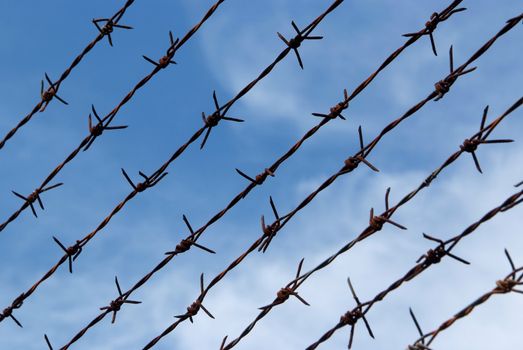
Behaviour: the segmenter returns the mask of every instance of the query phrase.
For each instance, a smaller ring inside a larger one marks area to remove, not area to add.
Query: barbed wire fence
[[[117,294],[97,315],[75,334],[59,350],[68,349],[88,335],[90,330],[109,316],[112,324],[116,322],[118,313],[128,304],[148,304],[152,300],[132,300],[131,296],[139,289],[152,282],[152,278],[179,256],[195,248],[211,254],[220,254],[200,241],[204,233],[270,177],[276,177],[278,170],[301,149],[303,145],[327,124],[338,119],[352,123],[347,113],[353,100],[408,48],[420,39],[428,38],[433,55],[438,55],[436,36],[439,25],[466,10],[462,5],[463,0],[454,0],[447,7],[432,14],[421,30],[403,35],[406,39],[403,45],[395,50],[350,93],[344,88],[342,96],[326,113],[313,112],[312,116],[320,118],[318,123],[308,130],[279,157],[256,175],[251,175],[236,167],[236,172],[248,184],[196,230],[187,216],[182,216],[188,234],[173,247],[166,248],[165,254],[153,267],[126,290],[116,276],[114,281]],[[0,327],[6,319],[23,329],[23,321],[15,314],[33,294],[64,265],[73,273],[73,266],[91,241],[139,194],[158,185],[168,175],[167,169],[198,140],[201,150],[210,140],[211,131],[222,121],[241,123],[248,119],[230,116],[229,112],[235,104],[257,87],[260,82],[270,75],[278,74],[274,69],[291,53],[302,70],[307,60],[299,50],[305,43],[322,39],[315,31],[345,0],[334,0],[303,29],[291,20],[292,36],[276,33],[285,47],[268,65],[225,103],[220,104],[216,91],[212,92],[213,112],[201,114],[203,125],[198,129],[149,175],[139,170],[140,182],[136,181],[122,168],[123,179],[130,185],[131,191],[97,224],[96,228],[68,245],[55,235],[51,237],[63,255],[40,277],[6,306],[0,314]],[[343,161],[343,165],[283,216],[271,195],[268,202],[274,219],[271,223],[261,215],[261,234],[222,271],[205,284],[204,272],[199,275],[199,294],[175,320],[144,346],[135,343],[136,348],[151,349],[186,321],[192,322],[200,311],[213,318],[212,305],[203,304],[207,295],[249,256],[256,251],[263,253],[277,243],[276,235],[299,213],[342,176],[354,172],[362,162],[370,172],[379,173],[379,167],[368,158],[384,137],[431,102],[442,100],[456,81],[477,69],[471,65],[480,57],[493,49],[494,43],[511,31],[520,29],[523,13],[511,18],[461,65],[455,67],[452,45],[449,51],[449,73],[436,83],[427,95],[386,126],[368,143],[364,142],[363,127],[357,127],[359,149]],[[485,107],[479,123],[479,131],[465,139],[456,151],[417,186],[393,206],[390,202],[390,187],[385,192],[385,209],[380,215],[371,208],[367,227],[357,236],[307,272],[303,273],[305,257],[299,262],[294,278],[278,291],[272,302],[260,308],[258,315],[232,341],[226,336],[216,348],[222,350],[234,348],[254,330],[255,326],[274,309],[293,297],[306,306],[315,302],[298,293],[298,288],[313,275],[325,269],[339,257],[379,231],[387,224],[406,231],[406,226],[393,220],[392,216],[424,189],[429,187],[438,176],[464,154],[469,154],[475,167],[480,174],[484,171],[477,154],[482,145],[511,143],[516,140],[506,138],[492,139],[490,134],[510,115],[516,115],[523,102],[523,97],[516,97],[515,101],[493,121],[487,123],[489,107]],[[38,218],[37,208],[44,209],[42,195],[63,185],[57,178],[68,164],[90,148],[105,131],[126,129],[128,125],[113,125],[113,121],[125,105],[162,70],[175,64],[175,54],[221,9],[226,0],[219,0],[210,5],[199,21],[179,39],[169,30],[167,48],[164,55],[157,60],[144,55],[143,59],[153,66],[152,71],[141,78],[110,112],[103,115],[92,105],[88,118],[88,133],[80,142],[45,178],[31,194],[11,191],[24,203],[0,224],[0,233],[16,220],[28,209]],[[390,293],[447,257],[469,265],[468,261],[452,252],[456,245],[471,234],[483,223],[506,211],[513,210],[523,202],[523,191],[519,190],[457,235],[446,240],[424,234],[424,238],[436,243],[434,247],[428,250],[404,276],[366,302],[361,302],[350,278],[347,284],[356,304],[354,308],[343,313],[338,322],[306,349],[314,349],[326,342],[340,329],[350,327],[348,347],[352,347],[356,324],[362,322],[370,337],[375,338],[367,314],[376,303],[382,302]],[[134,29],[121,19],[136,0],[129,0],[111,17],[92,20],[99,34],[79,54],[55,82],[45,73],[47,85],[41,82],[41,99],[15,127],[6,132],[0,143],[1,151],[8,141],[16,146],[12,138],[54,99],[65,104],[69,104],[58,93],[61,85],[99,42],[106,38],[109,45],[113,47],[113,29]],[[431,332],[424,333],[413,311],[409,311],[420,337],[407,347],[412,350],[430,350],[434,340],[441,332],[469,314],[496,294],[523,293],[518,287],[522,284],[523,275],[506,249],[505,253],[512,271],[503,279],[496,282],[496,287],[479,298]],[[43,346],[53,349],[52,338],[45,334]],[[29,282],[34,273],[26,273],[20,277]],[[21,328],[13,337],[24,336]],[[503,146],[496,151],[502,154]]]

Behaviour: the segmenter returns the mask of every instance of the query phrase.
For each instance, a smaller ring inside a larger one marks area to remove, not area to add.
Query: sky
[[[299,49],[306,69],[301,70],[292,54],[229,111],[231,116],[245,119],[244,124],[223,122],[214,129],[203,151],[196,142],[168,169],[169,174],[160,184],[134,198],[84,250],[69,273],[65,264],[14,313],[24,326],[22,330],[9,320],[0,323],[0,349],[45,349],[44,332],[59,349],[116,297],[115,274],[125,291],[155,265],[187,234],[181,215],[186,214],[194,228],[202,225],[248,184],[234,168],[254,176],[268,166],[319,121],[311,112],[325,113],[342,98],[344,87],[350,92],[406,40],[400,35],[420,30],[433,12],[444,9],[451,1],[346,0],[313,33],[325,39],[307,42]],[[254,78],[285,48],[276,31],[290,38],[292,19],[302,28],[327,8],[331,1],[294,0],[227,0],[191,40],[176,53],[176,63],[156,75],[119,113],[113,125],[128,125],[127,130],[108,132],[60,172],[55,181],[65,185],[42,195],[45,211],[38,210],[37,220],[28,209],[0,234],[0,310],[28,288],[63,255],[51,236],[56,236],[67,245],[89,233],[132,190],[119,170],[123,168],[136,180],[139,172],[152,173],[202,125],[201,112],[213,112],[212,91],[223,104]],[[392,204],[416,187],[479,128],[483,108],[489,104],[489,120],[496,118],[521,96],[523,30],[518,25],[475,62],[479,69],[459,80],[442,100],[430,103],[384,138],[368,159],[381,170],[377,174],[363,166],[336,181],[299,214],[277,235],[266,254],[254,253],[210,292],[204,304],[217,319],[198,314],[193,325],[186,322],[156,345],[156,349],[218,349],[224,335],[235,338],[258,313],[257,308],[270,303],[278,290],[293,278],[299,261],[304,258],[304,271],[311,269],[366,228],[370,207],[383,210],[385,189],[390,186]],[[212,256],[195,249],[175,259],[131,297],[143,304],[123,306],[114,325],[108,316],[72,347],[76,349],[140,349],[176,319],[198,296],[200,273],[209,281],[260,236],[260,216],[272,217],[268,196],[272,196],[280,213],[289,212],[358,149],[357,130],[361,124],[366,142],[372,139],[390,122],[430,93],[436,82],[448,74],[448,48],[453,45],[455,66],[462,63],[522,9],[516,1],[463,1],[467,9],[439,25],[435,33],[438,56],[433,56],[427,36],[410,47],[359,95],[344,114],[348,120],[333,120],[309,140],[278,172],[205,232],[200,242],[218,252]],[[293,298],[270,313],[237,348],[244,349],[303,349],[338,322],[341,315],[355,306],[345,280],[350,276],[361,300],[368,300],[404,274],[432,244],[422,237],[423,231],[442,238],[454,237],[517,190],[512,186],[523,180],[522,111],[518,109],[497,128],[492,137],[516,139],[515,143],[480,147],[477,153],[484,172],[479,175],[469,154],[465,154],[393,217],[409,229],[402,232],[389,224],[303,284],[298,293],[312,305],[306,307]],[[22,204],[10,191],[29,194],[88,133],[88,115],[93,103],[101,115],[110,111],[137,82],[154,68],[141,57],[161,58],[169,44],[168,30],[180,37],[200,20],[213,1],[136,0],[120,22],[135,29],[112,33],[114,48],[103,39],[62,84],[59,95],[69,103],[68,107],[54,101],[0,150],[0,215],[3,221]],[[376,338],[370,339],[361,325],[356,326],[354,349],[404,348],[418,337],[408,311],[411,306],[427,333],[495,285],[510,269],[502,249],[507,248],[518,266],[523,265],[522,211],[518,206],[483,225],[457,247],[455,253],[471,262],[469,267],[446,258],[389,296],[367,314]],[[97,32],[90,20],[112,15],[124,1],[48,2],[1,0],[0,5],[0,134],[8,132],[39,100],[40,81],[46,71],[55,80]],[[433,348],[515,348],[523,319],[521,294],[497,296],[438,337]],[[349,331],[346,327],[321,347],[327,349],[346,348]]]

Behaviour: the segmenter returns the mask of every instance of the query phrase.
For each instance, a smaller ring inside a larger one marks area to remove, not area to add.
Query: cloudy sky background
[[[156,187],[138,196],[87,246],[69,275],[66,264],[14,313],[24,326],[22,330],[8,320],[0,324],[0,349],[44,349],[44,332],[58,349],[115,297],[114,275],[126,290],[148,271],[187,234],[181,216],[186,213],[194,228],[202,225],[247,184],[233,169],[237,168],[255,176],[290,147],[303,133],[319,121],[309,113],[325,111],[340,100],[344,87],[351,91],[405,40],[400,34],[420,30],[432,12],[445,8],[451,1],[359,1],[346,1],[319,26],[315,33],[326,37],[323,41],[305,43],[300,52],[306,69],[302,71],[291,53],[270,75],[231,109],[230,115],[245,118],[245,124],[221,123],[212,133],[203,152],[195,144],[169,168],[169,175]],[[42,196],[46,209],[36,220],[29,210],[0,234],[0,308],[5,307],[63,255],[52,239],[53,234],[68,244],[90,232],[131,189],[119,172],[122,167],[136,180],[138,169],[150,174],[201,125],[201,111],[212,112],[212,90],[224,103],[262,71],[284,47],[274,32],[292,36],[291,19],[303,27],[324,10],[331,2],[306,0],[228,1],[176,55],[177,64],[160,73],[123,108],[114,123],[130,125],[124,132],[108,132],[62,171],[56,180],[66,185]],[[377,174],[364,167],[339,180],[292,220],[280,233],[266,254],[253,254],[210,293],[204,304],[217,319],[198,314],[193,325],[187,322],[157,345],[157,349],[217,349],[224,335],[235,337],[293,276],[300,258],[305,257],[304,270],[310,269],[366,228],[370,206],[382,211],[385,189],[390,186],[393,204],[416,186],[478,129],[483,108],[489,104],[491,121],[521,96],[521,45],[523,34],[520,25],[505,36],[476,62],[479,70],[459,80],[443,100],[430,103],[382,140],[369,159],[382,171]],[[349,107],[347,121],[335,120],[321,130],[269,180],[207,231],[200,242],[219,252],[214,257],[195,250],[176,259],[133,296],[144,304],[125,306],[112,326],[108,317],[72,348],[79,349],[139,349],[169,325],[197,297],[200,272],[210,280],[260,235],[260,215],[271,216],[268,195],[272,195],[281,214],[290,210],[357,150],[357,125],[362,125],[366,141],[371,140],[383,127],[431,92],[434,84],[448,73],[447,49],[454,44],[455,64],[459,65],[504,25],[504,21],[522,12],[516,1],[463,2],[469,9],[440,25],[435,34],[439,57],[433,57],[428,37],[418,41],[385,70]],[[367,300],[404,274],[431,245],[420,236],[423,231],[446,239],[457,234],[515,191],[512,185],[523,179],[522,112],[518,109],[492,134],[495,138],[516,138],[516,144],[484,146],[477,152],[485,174],[478,174],[469,155],[465,155],[394,216],[410,230],[403,232],[391,226],[363,242],[304,284],[299,293],[312,305],[308,308],[293,299],[272,311],[238,347],[244,349],[301,349],[313,342],[354,305],[345,281],[350,276],[362,300]],[[121,21],[136,28],[132,31],[114,31],[112,49],[105,40],[97,46],[61,86],[60,96],[70,103],[66,107],[54,101],[0,151],[0,213],[3,220],[22,204],[10,191],[29,194],[87,133],[87,117],[92,102],[102,115],[112,109],[137,81],[153,69],[140,55],[160,58],[168,45],[168,30],[180,37],[202,17],[212,1],[136,1]],[[424,330],[428,332],[483,293],[510,270],[502,251],[508,247],[517,265],[523,264],[523,244],[520,207],[489,221],[459,245],[455,252],[473,263],[470,267],[445,259],[377,305],[368,316],[377,339],[370,339],[360,324],[356,331],[354,349],[404,348],[418,336],[407,310],[413,307]],[[39,83],[45,71],[55,80],[78,52],[97,34],[89,20],[111,15],[124,1],[46,2],[1,0],[0,5],[0,97],[0,129],[3,136],[39,99]],[[497,296],[437,338],[434,348],[509,348],[520,344],[517,333],[523,320],[521,295]],[[346,348],[349,328],[337,333],[323,348]]]

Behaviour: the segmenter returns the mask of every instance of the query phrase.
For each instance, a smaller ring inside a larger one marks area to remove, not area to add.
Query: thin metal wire
[[[43,88],[43,82],[42,80],[41,93],[41,99],[33,108],[30,113],[20,120],[16,126],[6,134],[0,142],[0,150],[5,146],[6,142],[12,138],[17,132],[35,116],[38,111],[43,112],[52,99],[56,98],[63,103],[68,104],[57,95],[60,86],[67,78],[73,70],[97,44],[99,42],[106,36],[109,38],[113,28],[118,27],[126,29],[131,29],[131,27],[119,25],[119,22],[129,7],[133,4],[135,0],[128,0],[111,18],[105,19],[106,25],[102,28],[98,27],[99,33],[82,51],[73,61],[65,71],[61,75],[57,81],[51,82],[50,78],[45,74],[46,79],[49,85],[48,89],[44,91]]]

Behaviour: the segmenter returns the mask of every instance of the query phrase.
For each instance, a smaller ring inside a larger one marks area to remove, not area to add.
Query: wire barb
[[[430,249],[417,260],[416,263],[423,261],[423,266],[427,267],[431,265],[439,263],[444,256],[448,256],[464,264],[469,265],[469,262],[451,253],[446,249],[446,245],[444,241],[424,233],[423,232],[423,237],[428,240],[438,243],[435,249]]]
[[[49,350],[53,350],[53,348],[47,335],[45,333],[44,335],[44,339],[47,345]]]
[[[339,118],[343,120],[347,120],[346,119],[341,113],[346,109],[349,107],[349,98],[348,93],[346,89],[344,89],[344,100],[338,103],[334,106],[330,108],[330,110],[329,114],[316,113],[312,113],[313,116],[325,118],[330,119],[334,119]]]
[[[202,119],[204,123],[204,127],[206,131],[204,138],[199,149],[203,149],[211,132],[212,128],[217,126],[220,120],[225,120],[235,122],[244,122],[244,120],[239,118],[229,117],[221,114],[222,107],[220,107],[216,95],[216,91],[213,91],[213,100],[216,110],[211,114],[206,117],[205,113],[202,111]]]
[[[122,168],[121,170],[123,175],[127,181],[131,186],[133,190],[139,193],[144,191],[149,188],[153,187],[165,177],[165,176],[169,173],[165,172],[160,175],[157,175],[156,173],[151,176],[146,176],[143,172],[139,171],[139,175],[145,180],[141,182],[136,184],[135,185],[128,175],[124,169]]]
[[[275,175],[269,168],[265,168],[263,172],[257,175],[256,175],[254,179],[243,172],[237,168],[236,167],[236,172],[243,177],[248,180],[252,183],[256,185],[262,185],[268,176],[274,177]]]
[[[407,350],[431,350],[429,347],[425,345],[425,340],[424,335],[413,311],[412,308],[409,308],[409,312],[412,319],[420,336],[419,340],[415,342],[414,346],[413,344],[408,346]]]
[[[57,95],[59,84],[58,82],[54,83],[52,82],[46,72],[45,74],[44,72],[45,78],[49,86],[45,91],[44,88],[44,82],[45,81],[41,80],[41,85],[40,90],[41,98],[43,102],[41,109],[40,107],[40,112],[44,112],[46,108],[52,99],[55,98],[65,105],[68,105],[68,103]]]
[[[514,289],[518,286],[523,285],[523,271],[518,278],[517,272],[521,270],[516,268],[514,263],[507,249],[504,249],[504,252],[507,259],[512,270],[510,274],[503,279],[496,281],[496,287],[493,291],[493,293],[497,293],[504,294],[514,292],[519,294],[523,294],[523,290]]]
[[[178,63],[173,60],[174,55],[176,51],[176,46],[179,42],[179,38],[174,39],[173,35],[171,31],[169,31],[170,46],[167,50],[165,55],[160,58],[158,62],[156,62],[150,58],[144,55],[141,56],[147,61],[152,64],[156,67],[162,69],[166,68],[170,64],[176,64]]]
[[[293,20],[291,24],[296,32],[296,36],[288,40],[284,37],[281,33],[277,32],[278,37],[291,49],[293,50],[297,58],[299,64],[302,70],[304,68],[302,60],[298,50],[304,40],[319,40],[324,38],[321,36],[315,36],[303,35],[303,32],[299,30],[299,29]]]
[[[360,151],[355,154],[357,155],[347,158],[344,162],[344,166],[340,172],[340,174],[345,174],[351,172],[357,168],[362,161],[366,165],[372,170],[379,173],[379,169],[378,169],[368,161],[364,158],[366,158],[361,125],[358,128]]]
[[[259,308],[260,310],[264,310],[269,309],[277,305],[282,304],[288,300],[290,296],[296,297],[301,303],[305,305],[310,306],[310,304],[299,295],[296,291],[298,287],[298,280],[300,276],[301,271],[304,260],[304,258],[302,258],[299,264],[294,282],[290,283],[286,287],[282,288],[278,291],[275,299],[272,303],[265,306]]]
[[[437,27],[440,22],[444,21],[449,18],[452,14],[466,10],[466,8],[457,8],[443,14],[443,15],[439,13],[435,12],[431,15],[429,21],[425,22],[425,27],[421,34],[417,32],[415,33],[411,33],[403,34],[404,37],[414,37],[420,35],[424,36],[428,35],[430,39],[432,50],[435,56],[437,56],[437,52],[434,38],[433,33]]]
[[[115,275],[115,282],[119,296],[115,299],[110,302],[109,306],[101,307],[100,310],[106,310],[107,312],[111,312],[113,313],[111,323],[114,324],[116,319],[116,315],[123,305],[124,304],[141,304],[141,301],[128,300],[128,294],[125,295],[123,294],[118,281],[118,279]]]
[[[41,189],[37,189],[33,191],[30,195],[26,197],[18,193],[19,192],[12,191],[13,194],[18,197],[24,200],[31,209],[34,216],[38,217],[35,209],[33,205],[35,201],[37,201],[41,209],[44,210],[44,206],[42,201],[40,197],[40,194],[63,185],[63,183],[57,183],[57,184],[49,186],[45,188]]]
[[[107,120],[104,125],[104,119],[101,119],[98,114],[94,106],[95,105],[91,105],[92,113],[89,114],[88,119],[88,129],[90,133],[90,138],[86,145],[83,149],[84,152],[88,150],[97,138],[102,135],[105,130],[118,130],[125,129],[129,126],[123,125],[125,126],[108,126],[112,120],[113,113],[107,117]],[[92,116],[93,114],[97,122],[93,125]]]
[[[176,245],[175,250],[166,252],[165,255],[175,255],[183,253],[189,250],[192,245],[202,250],[212,254],[216,254],[217,252],[195,242],[197,238],[195,233],[186,216],[183,214],[183,220],[189,230],[191,234],[188,238],[182,239],[178,245]]]
[[[68,262],[69,272],[71,273],[73,272],[72,267],[72,263],[75,261],[82,251],[82,247],[81,242],[80,240],[77,240],[75,244],[66,248],[60,241],[54,236],[52,237],[55,242],[64,252],[67,256],[68,258]]]
[[[354,309],[347,312],[340,317],[340,323],[344,325],[348,325],[351,327],[348,346],[349,350],[352,346],[353,340],[356,323],[357,323],[359,319],[363,319],[364,323],[369,335],[374,339],[374,335],[370,326],[365,316],[363,309],[364,304],[362,304],[356,294],[350,279],[348,277],[347,281],[352,295],[357,305]]]
[[[189,319],[192,324],[193,322],[193,316],[197,315],[197,314],[201,308],[210,318],[214,319],[215,317],[203,306],[202,301],[200,296],[199,298],[188,307],[187,308],[187,312],[184,314],[175,316],[175,318],[182,319],[190,318]],[[200,289],[201,295],[204,295],[205,288],[204,287],[204,276],[203,272],[200,276]]]
[[[487,140],[487,138],[490,133],[490,128],[485,129],[485,124],[488,112],[489,105],[487,105],[484,110],[483,113],[479,131],[473,138],[469,139],[465,139],[463,143],[460,147],[462,151],[470,153],[473,159],[475,166],[479,173],[482,173],[482,170],[475,152],[480,144],[487,144],[510,143],[515,140],[507,139]],[[487,132],[483,137],[483,132],[487,131]]]
[[[273,201],[272,196],[270,196],[270,205],[276,220],[272,224],[268,225],[265,224],[265,220],[263,214],[261,217],[261,225],[264,236],[264,238],[259,247],[258,251],[265,253],[269,246],[272,240],[275,236],[281,226],[281,221],[283,218],[279,216],[275,205]]]
[[[129,30],[133,29],[133,27],[125,25],[118,24],[118,22],[124,13],[122,12],[116,15],[111,18],[106,18],[92,19],[92,22],[96,27],[101,34],[107,37],[111,48],[113,45],[111,34],[114,30],[114,28],[119,28]],[[105,22],[102,28],[99,24]]]
[[[450,74],[446,77],[435,84],[435,91],[437,92],[437,96],[435,97],[434,101],[438,101],[443,98],[445,94],[449,92],[450,88],[459,77],[463,75],[467,74],[475,70],[478,67],[474,67],[467,69],[462,69],[454,70],[453,59],[453,46],[451,46],[449,50],[449,56]]]
[[[371,208],[370,211],[369,226],[376,231],[380,231],[385,223],[391,224],[403,230],[407,230],[407,228],[391,220],[389,213],[390,212],[389,203],[390,187],[386,189],[385,200],[385,205],[386,209],[384,213],[378,216],[374,214],[374,208]]]

